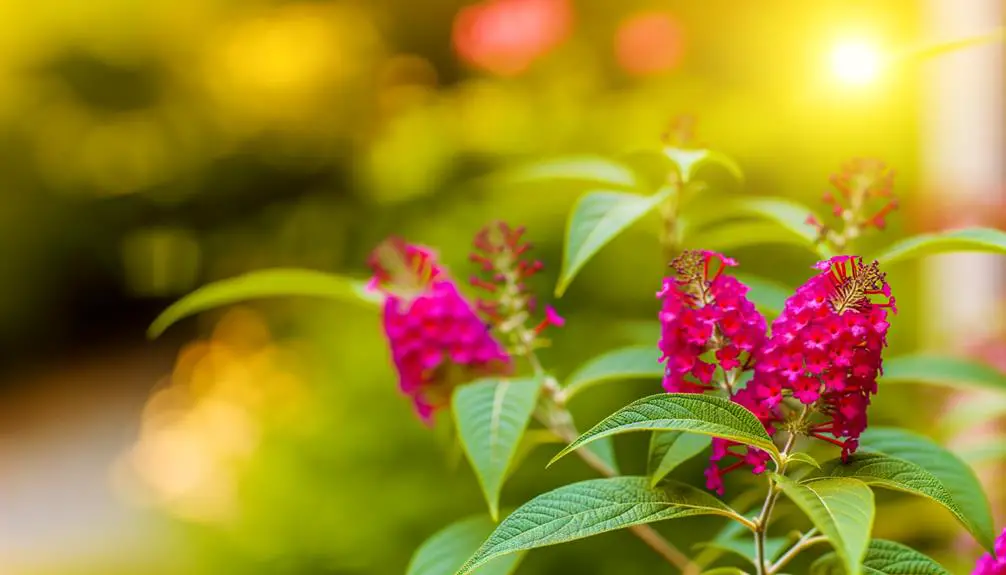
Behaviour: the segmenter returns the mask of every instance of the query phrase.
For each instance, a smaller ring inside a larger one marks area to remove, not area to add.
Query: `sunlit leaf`
[[[745,220],[741,221],[714,225],[693,233],[685,235],[685,245],[690,248],[697,249],[706,249],[723,253],[728,253],[732,250],[749,246],[779,244],[806,247],[816,254],[817,250],[814,243],[801,235],[793,233],[774,222],[759,220]]]
[[[764,315],[772,317],[779,315],[784,308],[786,299],[796,291],[774,281],[743,273],[731,273],[734,277],[750,288],[746,296],[756,307]]]
[[[655,340],[652,345],[628,347],[607,352],[587,362],[567,378],[564,388],[566,397],[570,398],[588,388],[605,382],[641,378],[651,378],[658,379],[663,376],[664,366],[658,362],[659,352]]]
[[[170,306],[155,319],[148,330],[148,337],[156,338],[177,321],[204,311],[249,300],[268,298],[295,296],[325,298],[340,301],[362,303],[369,306],[377,306],[382,300],[381,296],[367,291],[363,282],[341,276],[307,269],[277,268],[257,271],[209,284],[194,291]]]
[[[787,458],[787,460],[793,462],[798,462],[807,464],[819,470],[823,467],[820,465],[815,458],[808,454],[803,452],[791,453]]]
[[[536,405],[541,382],[538,378],[516,379],[486,379],[457,388],[452,399],[452,409],[464,450],[472,465],[486,498],[491,515],[495,520],[498,515],[498,502],[501,489],[522,437]]]
[[[887,454],[872,452],[854,454],[846,464],[839,459],[832,460],[822,465],[822,475],[828,477],[847,477],[857,479],[871,486],[876,486],[909,493],[927,498],[946,508],[961,524],[970,529],[970,522],[940,479],[919,465]],[[812,483],[818,479],[810,479],[807,483]]]
[[[989,228],[974,227],[917,235],[898,241],[870,259],[875,259],[886,265],[940,253],[953,252],[988,252],[1006,254],[1006,231]]]
[[[924,469],[939,479],[961,511],[969,530],[983,547],[991,551],[995,535],[989,502],[974,471],[958,457],[926,437],[899,428],[868,428],[860,438],[860,450],[881,453],[913,463]]]
[[[668,482],[657,488],[650,488],[647,477],[618,477],[589,480],[564,486],[536,497],[519,508],[501,522],[489,538],[458,571],[457,575],[465,575],[489,560],[510,553],[567,542],[635,525],[671,519],[711,514],[729,517],[735,515],[726,505],[704,491],[684,484]]]
[[[552,462],[581,447],[599,438],[634,431],[680,431],[724,438],[764,449],[778,460],[779,452],[757,417],[742,406],[725,398],[697,394],[665,393],[642,398],[617,411],[583,434],[554,457]]]
[[[687,149],[671,147],[666,147],[663,152],[678,168],[682,181],[687,183],[693,179],[699,167],[705,164],[715,164],[726,168],[729,173],[740,182],[744,182],[744,175],[740,167],[732,158],[720,152],[706,149]]]
[[[976,388],[989,389],[1006,393],[1006,375],[998,370],[981,362],[962,358],[924,354],[892,358],[884,361],[881,384],[898,383],[926,383],[958,388]]]
[[[814,214],[813,210],[797,202],[785,198],[773,197],[743,197],[723,201],[707,206],[698,213],[692,214],[695,225],[707,226],[723,220],[746,216],[750,216],[770,221],[782,228],[785,232],[795,236],[823,259],[832,255],[825,244],[817,242],[818,230],[808,222],[808,218]]]
[[[527,164],[502,171],[492,176],[494,183],[504,185],[550,183],[559,181],[580,182],[588,185],[627,189],[636,189],[640,182],[632,170],[621,163],[598,156],[576,156],[556,158]]]
[[[822,534],[827,538],[850,575],[862,574],[861,563],[869,542],[875,514],[874,495],[868,486],[861,481],[845,478],[830,478],[807,484],[798,483],[786,477],[776,475],[775,479],[785,495],[803,511]]]
[[[666,187],[656,193],[648,196],[624,192],[598,191],[587,193],[578,200],[568,220],[561,273],[555,291],[557,297],[563,294],[576,274],[601,248],[643,216],[668,198],[673,191]]]
[[[862,574],[867,575],[951,575],[948,571],[932,559],[902,544],[885,540],[873,539],[870,543],[863,561]],[[847,573],[839,557],[834,553],[829,553],[817,559],[810,569],[811,575],[843,575]]]
[[[681,464],[697,455],[710,445],[711,440],[709,436],[672,431],[655,431],[651,436],[647,471],[651,481],[651,485],[656,485],[672,471]]]
[[[479,546],[492,532],[497,525],[487,516],[481,515],[458,521],[439,531],[426,540],[415,552],[406,571],[406,575],[448,575],[453,573],[477,550]],[[473,572],[474,575],[508,575],[514,571],[526,553],[518,552],[485,564]]]

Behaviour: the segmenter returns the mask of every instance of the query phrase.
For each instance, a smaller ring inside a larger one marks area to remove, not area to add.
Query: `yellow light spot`
[[[862,85],[873,81],[879,74],[882,62],[882,58],[879,51],[871,44],[861,41],[850,41],[839,44],[832,53],[832,63],[834,72],[838,78],[847,83],[857,85]]]

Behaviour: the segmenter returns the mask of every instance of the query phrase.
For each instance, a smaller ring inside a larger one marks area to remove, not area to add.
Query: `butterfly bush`
[[[394,238],[377,247],[369,261],[374,274],[369,286],[385,294],[382,318],[384,331],[399,378],[400,390],[413,399],[417,413],[423,421],[429,423],[435,411],[449,403],[451,392],[455,386],[488,374],[506,374],[512,372],[512,361],[504,346],[491,335],[471,304],[464,298],[430,249]]]
[[[1000,535],[996,540],[994,548],[995,555],[988,553],[983,554],[979,559],[971,575],[1006,575],[1006,528]]]

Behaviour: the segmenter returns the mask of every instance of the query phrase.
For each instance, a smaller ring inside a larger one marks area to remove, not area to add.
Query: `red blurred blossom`
[[[569,0],[487,0],[464,8],[456,16],[453,28],[453,44],[458,55],[469,64],[502,76],[510,76],[522,73],[536,60],[560,44],[568,35],[571,28],[572,8]]]
[[[684,52],[684,32],[680,22],[669,13],[660,11],[638,13],[623,21],[616,32],[615,41],[615,55],[620,66],[628,73],[635,76],[647,76],[666,72],[680,65]]]
[[[432,251],[422,246],[410,244],[393,237],[379,245],[368,260],[374,274],[369,286],[384,293],[383,326],[399,378],[401,391],[413,399],[418,415],[429,425],[435,410],[447,405],[454,387],[486,375],[511,373],[511,360],[505,349],[491,335],[472,307],[460,294],[456,285],[438,263]]]
[[[808,217],[807,222],[818,230],[819,240],[828,241],[838,248],[842,248],[868,228],[885,229],[887,216],[898,207],[898,201],[893,192],[893,184],[894,172],[880,160],[864,158],[857,158],[844,165],[839,173],[831,176],[830,182],[838,193],[826,192],[822,199],[831,209],[832,215],[840,220],[841,226],[830,226],[812,215]]]
[[[995,556],[989,553],[984,553],[979,559],[971,575],[1006,575],[1006,528],[1000,535],[996,540],[994,546]]]
[[[740,371],[749,367],[752,356],[765,340],[766,321],[746,297],[747,287],[723,271],[736,265],[736,261],[712,251],[687,251],[670,263],[677,275],[663,279],[663,286],[656,296],[664,301],[658,317],[661,323],[660,360],[665,363],[664,388],[669,392],[699,393],[716,388],[712,381],[718,368],[721,372],[725,388],[730,387]],[[701,358],[712,351],[715,364]]]
[[[544,344],[540,337],[549,326],[562,327],[566,321],[550,306],[545,305],[543,318],[532,328],[527,328],[527,323],[537,310],[537,303],[527,288],[526,281],[544,268],[542,262],[528,259],[526,255],[532,247],[530,243],[523,241],[524,227],[513,228],[505,222],[497,222],[478,231],[473,243],[475,250],[470,257],[471,262],[479,264],[480,274],[472,277],[470,281],[472,285],[484,291],[487,295],[477,301],[477,309],[487,321],[508,339],[514,352],[522,354]]]

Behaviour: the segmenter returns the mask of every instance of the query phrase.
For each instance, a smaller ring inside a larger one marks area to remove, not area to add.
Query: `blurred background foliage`
[[[452,0],[287,1],[275,0],[45,0],[0,3],[0,328],[5,397],[17,399],[31,370],[75,366],[71,359],[108,346],[148,358],[149,373],[127,379],[115,392],[139,398],[120,424],[121,451],[107,465],[116,502],[135,510],[144,535],[135,548],[113,530],[99,553],[22,553],[11,544],[9,566],[33,573],[401,573],[413,549],[442,524],[485,509],[471,472],[450,445],[445,429],[424,429],[398,391],[373,311],[315,301],[272,301],[188,321],[155,345],[141,339],[146,325],[167,303],[204,283],[268,266],[301,266],[364,278],[367,251],[392,232],[439,248],[444,262],[463,278],[471,234],[493,218],[526,225],[549,272],[536,280],[543,298],[550,294],[559,265],[565,217],[583,184],[518,185],[490,174],[525,162],[566,154],[619,155],[656,145],[669,120],[682,113],[697,117],[699,141],[732,156],[746,171],[743,185],[712,168],[704,176],[715,194],[789,195],[814,206],[843,161],[862,155],[880,157],[897,170],[896,191],[910,207],[918,185],[918,69],[897,67],[869,86],[839,84],[826,64],[830,49],[844,38],[866,38],[890,50],[911,46],[920,36],[917,2],[813,2],[489,0],[474,5]],[[561,377],[599,351],[642,341],[639,323],[654,319],[662,262],[654,220],[645,220],[607,247],[586,267],[557,307],[570,320],[543,358]],[[645,573],[660,565],[629,535],[618,533],[529,555],[521,573]],[[951,565],[978,552],[948,544],[960,532],[937,507],[904,500],[924,521],[879,517],[877,534],[915,544]],[[515,505],[553,486],[590,475],[573,457],[543,473],[548,449],[536,451],[504,490],[504,505]],[[809,274],[807,252],[783,245],[736,250],[744,270],[796,285]],[[919,426],[939,409],[940,391],[905,387],[880,394],[873,420]],[[890,276],[903,311],[894,327],[892,353],[915,346],[914,269],[905,265]],[[594,390],[573,408],[585,424],[655,387],[652,381]],[[660,527],[683,548],[714,532],[715,520],[690,520]],[[616,442],[624,472],[644,470],[645,437]],[[881,246],[912,226],[911,207],[896,216]],[[701,461],[675,472],[699,482]],[[15,532],[24,518],[15,514],[4,521]],[[85,407],[101,419],[101,404]]]

